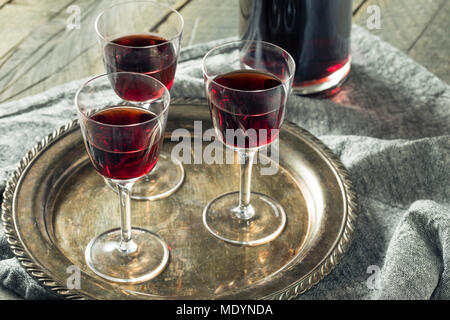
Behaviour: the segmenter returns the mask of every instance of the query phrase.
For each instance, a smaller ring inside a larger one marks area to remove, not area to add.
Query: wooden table
[[[44,91],[59,84],[104,72],[104,68],[96,42],[96,36],[93,30],[93,20],[98,13],[114,1],[102,0],[0,0],[0,103],[17,99]],[[450,0],[353,0],[354,22],[368,29],[367,20],[376,4],[381,11],[381,29],[369,30],[401,50],[445,81],[450,82],[449,36],[450,24]],[[182,45],[185,46],[220,38],[238,35],[239,5],[238,0],[171,0],[170,3],[181,12],[185,19],[185,27]],[[68,30],[66,27],[72,6],[79,6],[81,15],[80,29]],[[17,297],[0,287],[0,299],[13,299]]]
[[[112,1],[84,0],[0,0],[0,19],[1,23],[0,38],[0,103],[40,92],[57,85],[103,72],[103,67],[96,41],[96,36],[93,30],[93,19],[104,8],[111,5]],[[401,50],[445,81],[450,82],[449,38],[450,22],[450,0],[353,0],[354,22],[368,29],[367,21],[373,11],[373,5],[377,5],[381,15],[381,29],[369,30]],[[239,0],[172,0],[170,3],[181,12],[185,19],[185,26],[182,45],[185,46],[215,39],[238,35],[239,13]],[[79,6],[81,15],[80,29],[67,30],[66,26],[71,6]]]

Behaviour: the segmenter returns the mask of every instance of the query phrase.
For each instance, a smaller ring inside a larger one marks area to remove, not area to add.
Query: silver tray
[[[165,271],[156,278],[141,284],[127,285],[114,283],[101,279],[88,269],[84,259],[84,249],[92,238],[103,231],[119,225],[117,195],[106,186],[103,180],[93,169],[86,154],[77,122],[73,121],[48,136],[27,153],[7,183],[2,206],[2,222],[9,244],[25,269],[45,286],[64,297],[74,299],[289,299],[308,290],[326,276],[342,258],[351,240],[356,216],[355,194],[345,169],[333,153],[311,134],[295,125],[285,122],[280,133],[280,167],[277,174],[268,176],[258,175],[258,164],[254,169],[252,189],[269,195],[280,202],[288,217],[286,229],[276,240],[258,247],[250,247],[230,245],[215,238],[206,231],[201,220],[202,210],[208,201],[221,194],[238,189],[238,165],[185,164],[186,178],[182,187],[169,198],[155,201],[132,201],[133,225],[144,227],[160,235],[171,247],[171,259]],[[164,148],[168,153],[175,144],[169,138],[171,132],[178,128],[186,128],[192,132],[194,120],[202,120],[204,130],[211,127],[208,108],[202,101],[192,100],[172,101]],[[67,288],[71,265],[81,270],[80,288]]]

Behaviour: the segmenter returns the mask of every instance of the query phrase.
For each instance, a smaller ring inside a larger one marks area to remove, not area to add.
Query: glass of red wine
[[[179,52],[184,22],[182,16],[175,10],[166,5],[150,1],[132,1],[117,4],[110,7],[99,14],[95,23],[95,29],[100,43],[105,66],[107,72],[135,72],[148,75],[160,81],[170,90],[173,84]],[[139,200],[154,200],[164,198],[171,195],[182,185],[184,178],[184,169],[182,163],[177,159],[171,159],[169,154],[161,152],[160,160],[152,172],[134,185],[131,198]],[[107,181],[108,185],[114,189],[111,183]]]
[[[124,283],[136,283],[151,279],[164,270],[169,258],[169,251],[166,243],[156,235],[145,229],[131,226],[130,197],[132,185],[153,170],[160,156],[170,100],[169,92],[161,82],[149,76],[137,73],[120,72],[100,75],[93,78],[84,84],[76,94],[75,101],[78,111],[79,122],[88,154],[95,169],[99,174],[116,186],[119,194],[121,227],[106,231],[91,240],[85,251],[86,262],[93,272],[108,280]]]
[[[278,136],[283,121],[286,102],[291,89],[295,68],[295,61],[286,51],[275,45],[260,41],[236,41],[211,49],[203,59],[202,66],[210,112],[216,136],[224,145],[237,151],[240,165],[240,192],[226,193],[208,203],[203,212],[203,222],[208,231],[218,238],[233,244],[253,246],[264,244],[276,238],[283,230],[286,223],[286,215],[280,204],[269,196],[251,191],[251,183],[252,167],[255,155],[259,149],[269,146]]]

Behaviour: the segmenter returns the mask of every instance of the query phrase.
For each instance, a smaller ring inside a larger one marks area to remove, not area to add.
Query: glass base
[[[349,74],[351,66],[351,57],[349,57],[348,60],[342,67],[326,77],[321,79],[298,83],[294,82],[292,90],[295,94],[308,96],[315,97],[328,97],[333,95],[337,93],[342,85],[346,80]]]
[[[163,271],[167,264],[169,259],[169,250],[166,243],[156,235],[147,230],[133,227],[132,230],[132,241],[126,245],[129,251],[119,250],[119,246],[121,237],[121,232],[120,228],[110,230],[103,233],[91,240],[86,249],[85,253],[85,257],[87,264],[92,271],[101,277],[108,280],[121,283],[137,283],[149,280],[157,276]]]
[[[184,169],[182,163],[177,159],[169,159],[172,157],[162,152],[156,165],[150,173],[134,183],[132,190],[131,198],[135,200],[156,200],[168,197],[180,188],[184,180]],[[115,186],[109,181],[105,179],[108,186],[116,192],[118,191]]]
[[[258,246],[270,242],[279,236],[283,230],[286,224],[286,215],[282,207],[274,200],[263,194],[252,192],[251,197],[250,214],[246,213],[248,217],[244,218],[238,207],[239,201],[239,192],[231,192],[220,196],[208,203],[203,212],[203,222],[208,231],[218,238],[222,240],[233,244],[251,246]]]

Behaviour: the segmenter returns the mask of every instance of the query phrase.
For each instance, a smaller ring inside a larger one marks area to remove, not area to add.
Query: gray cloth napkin
[[[353,63],[350,77],[341,92],[330,100],[311,99],[292,95],[287,108],[286,120],[294,122],[316,135],[336,153],[349,171],[359,198],[359,215],[353,242],[345,256],[334,271],[316,286],[297,298],[309,299],[450,299],[450,87],[399,51],[355,25],[352,34]],[[44,136],[76,116],[72,97],[83,81],[77,81],[50,90],[39,95],[0,105],[0,189],[4,189],[8,176],[25,153]],[[56,298],[24,271],[9,249],[2,230],[0,233],[0,284],[24,298]],[[171,91],[173,97],[193,97],[204,96],[201,59],[205,52],[222,41],[187,48],[181,52],[175,83]]]

